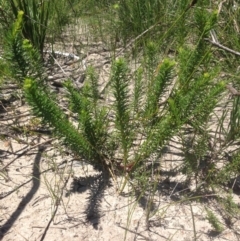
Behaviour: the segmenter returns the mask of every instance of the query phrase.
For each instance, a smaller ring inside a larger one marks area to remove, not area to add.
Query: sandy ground
[[[179,188],[174,180],[160,182],[154,198],[154,206],[147,223],[146,199],[137,200],[127,187],[123,194],[119,195],[113,182],[109,181],[103,191],[102,185],[105,185],[101,173],[96,172],[88,165],[74,160],[70,156],[60,152],[59,148],[53,149],[54,145],[59,146],[53,141],[47,144],[39,145],[47,140],[40,137],[38,147],[30,146],[31,150],[27,151],[26,144],[20,144],[12,140],[11,149],[7,142],[1,141],[1,169],[9,163],[13,162],[2,172],[0,190],[0,220],[2,240],[114,240],[118,241],[127,240],[194,240],[194,221],[197,240],[238,240],[238,230],[239,222],[236,218],[231,228],[224,225],[224,230],[221,234],[215,233],[206,218],[206,207],[219,213],[219,219],[225,224],[219,212],[220,207],[210,196],[206,198],[206,202],[182,201],[185,197],[181,193],[184,189],[179,180]]]

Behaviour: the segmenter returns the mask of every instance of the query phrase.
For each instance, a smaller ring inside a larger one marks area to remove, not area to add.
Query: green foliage
[[[4,78],[5,80],[8,75],[9,77],[9,67],[7,63],[1,58],[0,59],[0,87],[1,85],[4,81]]]
[[[108,129],[107,111],[106,108],[98,106],[95,100],[96,100],[97,83],[93,81],[88,85],[86,84],[83,88],[81,92],[77,91],[71,84],[70,82],[66,82],[65,86],[68,91],[68,96],[70,109],[77,114],[78,122],[79,123],[78,128],[79,131],[88,143],[89,143],[92,155],[90,157],[96,162],[101,162],[105,158],[110,158],[111,152],[107,150],[110,144],[107,139],[108,135],[107,131]],[[96,77],[91,68],[89,71],[89,76],[90,80]]]
[[[33,107],[34,113],[52,126],[59,137],[63,138],[65,143],[76,153],[83,156],[92,163],[98,164],[103,163],[106,165],[113,156],[115,151],[122,155],[122,164],[126,172],[127,166],[133,161],[137,164],[147,158],[158,149],[165,144],[184,122],[184,120],[175,124],[174,116],[170,114],[164,114],[160,119],[156,119],[155,124],[151,123],[152,119],[152,113],[156,111],[156,115],[161,115],[157,106],[166,83],[171,82],[171,73],[174,67],[174,62],[165,59],[152,80],[152,85],[148,85],[148,89],[154,87],[154,91],[147,90],[148,96],[145,98],[148,100],[150,111],[147,115],[144,113],[138,113],[140,119],[145,120],[139,126],[146,135],[146,139],[142,146],[138,147],[140,152],[135,152],[135,159],[130,158],[129,154],[132,150],[133,144],[138,135],[138,126],[134,114],[133,104],[136,99],[131,97],[129,93],[130,76],[126,61],[120,58],[113,63],[112,72],[110,81],[111,85],[110,88],[115,98],[113,105],[109,108],[114,110],[114,117],[113,121],[114,125],[111,130],[109,127],[110,120],[108,114],[108,107],[101,107],[99,101],[98,82],[98,78],[93,69],[88,69],[86,83],[80,92],[74,88],[69,81],[65,85],[68,91],[68,97],[71,110],[77,115],[78,125],[78,129],[75,129],[71,123],[64,117],[64,113],[57,107],[56,102],[52,101],[50,93],[31,79],[27,78],[25,81],[24,89],[28,103]],[[111,160],[111,164],[115,169],[119,165],[115,160]],[[139,92],[139,86],[136,85],[135,92]]]
[[[129,81],[127,76],[128,72],[127,65],[124,59],[117,59],[113,65],[112,72],[111,82],[112,84],[113,92],[115,99],[115,105],[114,103],[115,111],[115,124],[116,128],[119,133],[122,147],[124,155],[124,165],[126,165],[128,156],[128,154],[131,142],[131,130],[130,119],[129,106],[128,85],[128,81]]]
[[[222,232],[224,229],[220,222],[216,216],[213,212],[207,209],[206,210],[207,214],[207,218],[210,224],[211,224],[215,231],[220,232]]]
[[[78,17],[79,13],[79,1],[67,1],[63,0],[55,1],[54,0],[50,1],[40,0],[42,1],[30,0],[14,0],[6,1],[2,0],[0,3],[0,27],[4,32],[8,32],[18,15],[19,10],[23,12],[22,30],[21,31],[24,38],[30,41],[34,48],[40,53],[41,57],[42,57],[47,34],[52,41],[57,39],[56,38],[62,31],[64,26],[72,22],[74,17]]]
[[[123,24],[122,29],[126,28],[125,31],[128,32],[136,34],[134,35],[136,36],[144,31],[157,22],[157,17],[161,15],[159,13],[163,12],[163,9],[161,1],[157,1],[157,0],[149,2],[147,1],[139,0],[135,1],[129,0],[123,0],[121,1],[120,1],[118,9],[119,13],[119,17],[122,24]]]
[[[141,48],[150,40],[156,42],[158,46],[158,51],[165,52],[165,54],[184,45],[191,39],[200,34],[202,35],[202,39],[206,37],[211,29],[216,24],[217,16],[217,12],[210,13],[204,9],[209,9],[210,1],[205,1],[197,2],[196,10],[193,8],[188,8],[189,4],[188,0],[175,1],[157,0],[145,1],[147,0],[120,0],[122,1],[115,2],[109,1],[109,5],[103,5],[97,4],[98,14],[93,13],[96,15],[96,19],[100,16],[106,20],[103,26],[103,21],[98,21],[101,31],[107,32],[116,42],[122,41],[126,44],[133,42],[133,47],[140,47],[142,51],[145,48]],[[106,34],[101,33],[103,38]],[[91,9],[95,9],[94,5]],[[197,24],[199,26],[193,26]]]
[[[221,184],[227,184],[231,181],[230,180],[238,176],[240,172],[240,154],[238,150],[233,156],[229,156],[226,152],[225,156],[226,154],[228,158],[226,165],[217,173],[215,181]]]
[[[9,3],[11,7],[11,10],[15,17],[16,19],[18,15],[19,10],[23,12],[23,25],[22,32],[23,36],[31,42],[35,49],[37,49],[40,53],[42,56],[43,52],[44,44],[46,35],[47,25],[48,27],[49,14],[51,14],[51,5],[55,1],[41,1],[39,4],[38,2],[34,0],[29,1],[23,0],[25,1],[15,0],[10,0]]]
[[[235,216],[240,213],[238,212],[240,211],[238,205],[234,202],[233,197],[230,193],[223,201],[222,199],[222,203],[224,206],[224,210],[226,211],[227,215],[231,216]]]
[[[37,8],[36,1],[31,1],[28,6],[25,1],[16,1],[10,0],[11,12],[18,16],[11,29],[6,36],[6,45],[5,58],[8,63],[13,76],[22,84],[25,79],[24,90],[27,100],[33,108],[35,114],[40,117],[54,129],[56,135],[60,138],[77,154],[96,166],[104,166],[111,169],[112,173],[122,173],[118,170],[123,170],[125,177],[139,177],[139,173],[149,175],[145,168],[145,162],[154,156],[160,157],[163,148],[167,145],[173,136],[178,136],[183,144],[182,150],[184,155],[182,172],[190,178],[201,179],[211,184],[225,184],[231,177],[239,174],[238,155],[234,155],[232,163],[225,163],[219,172],[217,165],[218,158],[224,153],[211,144],[212,138],[209,133],[208,124],[214,111],[226,88],[226,82],[220,78],[221,70],[221,65],[217,62],[211,47],[206,40],[210,35],[211,30],[217,28],[219,17],[218,12],[205,10],[203,6],[208,5],[208,0],[197,3],[197,8],[187,9],[189,1],[181,1],[177,3],[162,1],[140,1],[123,0],[118,2],[108,1],[101,1],[95,7],[101,9],[111,9],[111,13],[116,17],[115,26],[123,41],[135,37],[147,30],[143,47],[141,65],[133,74],[128,66],[128,61],[124,58],[120,58],[112,62],[112,68],[107,91],[109,95],[114,95],[114,103],[106,104],[99,91],[98,76],[92,66],[86,70],[87,76],[84,86],[81,90],[75,89],[70,81],[65,82],[71,115],[68,120],[64,113],[59,107],[47,87],[42,84],[45,79],[41,54],[46,33],[46,23],[54,24],[54,18],[50,10],[55,5],[50,5],[50,1],[45,1]],[[226,137],[225,146],[239,138],[239,98],[235,97],[228,128],[224,134]],[[59,19],[58,26],[67,23],[68,19]],[[58,9],[69,4],[61,2]],[[191,38],[188,30],[188,26],[192,27]],[[77,127],[71,122],[72,118],[77,122]],[[190,128],[190,134],[185,132],[186,128]],[[19,8],[25,11],[16,12]],[[71,8],[77,2],[72,2]],[[55,16],[60,14],[57,10]],[[89,6],[94,3],[89,1]],[[125,35],[128,29],[129,35]],[[222,117],[218,121],[223,122]],[[220,173],[223,181],[220,181]],[[173,51],[173,55],[168,53]]]
[[[10,46],[15,46],[16,51],[11,51],[12,59],[18,60],[14,67],[21,70],[21,78],[25,78],[24,89],[27,101],[33,108],[35,114],[40,117],[54,129],[56,135],[63,139],[65,143],[77,154],[83,157],[95,166],[110,166],[113,172],[121,166],[124,172],[136,173],[141,171],[145,161],[155,153],[159,155],[162,149],[174,135],[179,134],[182,127],[187,124],[193,127],[200,137],[195,147],[195,151],[198,158],[205,154],[207,148],[203,144],[205,139],[202,130],[225,87],[225,82],[215,83],[214,79],[218,74],[218,68],[213,68],[209,72],[206,66],[211,65],[211,56],[207,47],[204,49],[199,43],[195,49],[187,48],[181,48],[177,59],[178,65],[172,60],[168,58],[160,59],[157,55],[157,45],[149,41],[145,52],[143,65],[132,75],[128,69],[126,60],[121,58],[113,62],[108,92],[114,95],[114,103],[109,106],[100,105],[100,94],[98,90],[98,77],[93,68],[88,68],[86,83],[80,91],[75,89],[70,82],[66,82],[65,86],[68,91],[69,108],[77,118],[78,123],[77,130],[65,116],[63,112],[57,105],[50,93],[38,80],[43,80],[41,61],[38,54],[28,40],[23,39],[21,32],[23,14],[21,11],[11,33]],[[186,167],[190,167],[191,172],[199,171],[190,159],[191,165],[186,163]],[[134,83],[133,96],[130,95],[130,87],[133,75]],[[173,88],[168,96],[167,92],[169,87]],[[121,160],[121,164],[113,158],[116,157]],[[36,69],[39,74],[32,74]],[[163,106],[160,102],[165,99]],[[109,113],[112,109],[111,119]],[[135,142],[139,143],[136,148]],[[174,73],[178,73],[177,77]]]
[[[5,0],[0,0],[0,27],[1,31],[6,31],[11,26],[14,21],[14,17],[12,13],[11,12],[9,2]]]
[[[5,37],[5,51],[4,58],[9,64],[9,68],[11,72],[13,77],[17,80],[18,83],[22,83],[25,77],[31,77],[40,80],[44,80],[43,64],[41,61],[41,57],[36,49],[34,49],[30,41],[23,38],[22,34],[23,22],[23,18],[24,14],[22,11],[18,11],[17,19],[10,30]]]
[[[134,84],[133,105],[133,109],[135,114],[138,115],[138,113],[140,113],[141,108],[142,104],[143,90],[143,68],[141,67],[137,69],[136,72],[134,80]]]
[[[52,1],[49,7],[49,15],[47,29],[46,36],[48,41],[52,43],[56,42],[54,41],[59,41],[59,38],[61,38],[61,34],[65,31],[67,31],[66,26],[69,26],[69,24],[79,24],[78,19],[80,17],[85,13],[85,5],[87,5],[89,1],[69,0],[59,0],[57,1]],[[96,5],[96,1],[94,1],[95,3]]]
[[[51,95],[43,89],[32,79],[26,78],[23,89],[25,93],[26,99],[32,107],[34,114],[41,117],[45,123],[48,123],[49,125],[54,127],[54,131],[56,135],[63,139],[65,144],[69,146],[70,150],[71,148],[75,154],[82,156],[90,161],[92,158],[96,158],[96,154],[98,153],[94,150],[89,141],[92,137],[88,139],[73,126],[68,120],[66,116],[53,100]],[[81,118],[85,121],[84,125],[87,129],[89,124],[91,125],[90,121],[88,116],[85,115]],[[85,130],[86,133],[89,130]]]
[[[87,74],[88,78],[87,81],[91,82],[90,83],[89,91],[86,91],[86,93],[90,94],[93,102],[94,111],[96,114],[97,110],[97,103],[100,97],[100,94],[98,90],[98,76],[95,71],[93,67],[89,67],[87,70]]]
[[[233,107],[231,113],[231,121],[228,126],[229,130],[227,138],[228,141],[230,141],[240,137],[240,133],[239,129],[240,125],[240,100],[239,96],[238,96],[234,98]]]
[[[169,59],[164,59],[159,65],[157,68],[155,75],[152,79],[149,80],[148,94],[147,97],[145,109],[145,115],[149,117],[148,118],[152,117],[153,120],[155,118],[153,117],[157,114],[159,107],[159,103],[161,99],[165,93],[166,89],[172,82],[172,74],[175,63]],[[169,103],[170,104],[171,100]]]

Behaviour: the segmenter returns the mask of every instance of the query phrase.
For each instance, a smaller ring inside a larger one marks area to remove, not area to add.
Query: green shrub
[[[133,81],[125,59],[120,59],[113,62],[108,93],[114,96],[114,103],[110,106],[102,106],[99,100],[98,83],[98,78],[92,67],[88,71],[88,80],[80,92],[74,89],[69,81],[64,85],[68,91],[68,97],[71,110],[77,115],[78,129],[66,118],[64,112],[59,108],[48,90],[36,81],[32,72],[22,73],[25,78],[24,90],[27,101],[33,108],[35,114],[40,117],[54,129],[56,135],[63,139],[64,143],[78,155],[82,157],[97,168],[104,167],[113,173],[124,175],[126,180],[144,170],[146,161],[154,154],[160,154],[161,150],[174,135],[178,134],[182,127],[187,124],[194,126],[200,126],[205,123],[216,104],[218,99],[225,88],[225,82],[214,83],[213,81],[218,72],[214,69],[207,73],[200,70],[202,65],[206,65],[206,61],[210,61],[207,47],[204,52],[200,43],[195,49],[185,48],[179,50],[178,67],[173,60],[166,58],[159,63],[155,43],[148,43],[145,58],[146,65],[144,65],[133,75],[135,80]],[[16,40],[20,47],[19,55],[32,57],[32,64],[25,64],[32,69],[40,60],[29,53],[34,51],[29,42],[19,39],[16,33]],[[18,33],[21,24],[21,18],[19,17],[15,27]],[[129,92],[129,86],[134,82],[133,96]],[[166,91],[170,86],[174,86],[170,95],[166,95]],[[167,101],[161,104],[161,98],[167,98]],[[174,77],[174,72],[178,72],[178,78]],[[112,117],[109,116],[109,111],[113,110]],[[136,147],[135,143],[141,141]],[[140,95],[140,91],[145,94]]]
[[[207,209],[206,208],[207,214],[207,218],[210,224],[211,224],[215,231],[220,232],[222,232],[224,229],[220,222],[213,212]]]
[[[10,8],[11,6],[11,11],[15,17],[16,19],[18,15],[19,10],[23,12],[23,24],[22,31],[24,38],[28,39],[34,47],[36,49],[40,52],[41,56],[43,53],[43,51],[46,34],[48,24],[49,16],[50,18],[52,8],[51,8],[54,1],[44,1],[38,2],[34,0],[27,1],[25,0],[10,0],[9,2]]]
[[[19,11],[18,18],[8,36],[8,53],[6,57],[16,79],[20,79],[20,84],[24,83],[24,92],[27,100],[34,110],[35,115],[40,117],[54,129],[56,135],[76,154],[82,157],[98,169],[105,168],[113,175],[124,175],[126,182],[130,178],[137,178],[141,172],[149,175],[146,164],[150,158],[158,157],[162,154],[162,150],[174,136],[179,136],[183,145],[184,161],[182,172],[190,178],[195,177],[196,181],[203,180],[208,184],[216,183],[218,174],[217,165],[218,156],[222,155],[222,150],[217,151],[211,145],[211,139],[207,126],[213,112],[226,88],[226,84],[224,80],[219,81],[220,69],[215,61],[210,47],[205,40],[212,28],[217,24],[217,12],[208,13],[205,11],[195,10],[195,18],[196,30],[195,35],[197,39],[195,45],[188,45],[178,48],[176,57],[172,59],[168,57],[161,57],[158,53],[159,42],[147,41],[143,52],[142,65],[134,72],[128,68],[128,61],[122,57],[112,62],[112,69],[107,90],[108,94],[114,96],[114,102],[108,105],[100,100],[101,94],[98,90],[98,76],[91,66],[87,71],[87,80],[84,86],[80,91],[75,89],[69,81],[65,83],[65,87],[68,92],[69,107],[77,118],[78,123],[76,128],[53,99],[55,99],[46,86],[42,85],[45,79],[40,53],[35,49],[31,42],[25,39],[21,31],[24,27],[24,13]],[[239,126],[239,121],[231,122],[239,117],[233,114],[238,110],[233,107],[231,119],[227,136],[232,133],[232,125]],[[192,138],[183,132],[186,127],[191,128]],[[239,135],[235,135],[226,140],[226,145],[236,139]],[[229,166],[225,164],[222,170],[228,170]],[[220,126],[223,117],[219,117]],[[187,145],[187,137],[191,145]],[[133,85],[133,92],[129,91]],[[234,164],[230,169],[235,168]]]

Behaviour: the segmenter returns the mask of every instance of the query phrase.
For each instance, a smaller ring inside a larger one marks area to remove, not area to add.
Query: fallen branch
[[[208,41],[209,42],[215,46],[217,46],[219,48],[227,51],[238,56],[240,56],[240,52],[233,50],[215,41],[213,41],[209,39],[205,38],[204,40]]]
[[[78,60],[80,59],[80,57],[76,55],[69,53],[57,51],[44,51],[42,52],[47,53],[51,55],[52,56],[54,55],[59,56],[63,56],[71,59]]]

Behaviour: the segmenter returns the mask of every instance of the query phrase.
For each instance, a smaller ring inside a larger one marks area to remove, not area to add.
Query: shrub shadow
[[[90,222],[95,229],[97,229],[101,215],[100,205],[104,194],[104,192],[111,182],[110,181],[110,176],[108,172],[107,171],[103,171],[99,173],[100,174],[90,176],[80,177],[74,178],[71,187],[70,191],[71,192],[66,195],[70,195],[70,193],[82,193],[86,191],[89,191],[89,195],[87,199],[87,204],[85,210],[86,217],[86,221]]]

